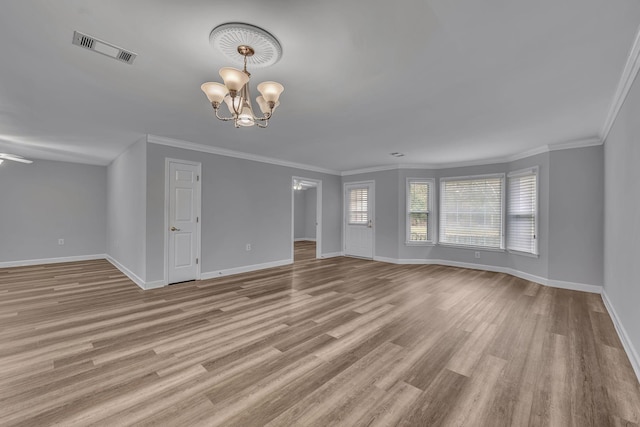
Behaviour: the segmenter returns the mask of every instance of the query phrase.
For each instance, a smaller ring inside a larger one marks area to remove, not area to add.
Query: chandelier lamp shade
[[[214,109],[216,118],[223,121],[233,121],[235,128],[256,126],[262,128],[266,128],[275,110],[279,105],[279,98],[284,89],[280,83],[269,81],[263,82],[257,85],[257,89],[260,95],[255,99],[261,114],[256,116],[252,105],[249,84],[251,75],[247,70],[247,62],[258,67],[271,65],[278,61],[282,53],[281,45],[271,34],[260,28],[248,24],[236,23],[221,24],[212,30],[210,37],[211,44],[219,50],[230,60],[243,63],[243,70],[225,66],[218,71],[224,83],[208,82],[201,85],[202,90]],[[224,116],[220,110],[223,102],[227,107],[230,116]]]

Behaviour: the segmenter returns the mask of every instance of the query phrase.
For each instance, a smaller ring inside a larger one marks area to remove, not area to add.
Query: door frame
[[[294,229],[295,213],[294,207],[295,203],[295,193],[294,184],[295,180],[303,180],[317,183],[316,192],[316,224],[317,222],[316,231],[316,259],[322,258],[322,180],[297,176],[292,176],[291,181],[291,256],[291,260],[294,261],[294,251],[295,233]]]
[[[370,185],[371,193],[369,196],[371,210],[372,230],[372,255],[371,260],[375,259],[376,238],[376,226],[377,228],[375,213],[375,180],[368,180],[364,181],[343,182],[343,210],[342,233],[342,252],[344,256],[352,256],[347,254],[346,253],[346,246],[348,219],[347,187],[354,185]]]
[[[194,162],[180,159],[170,158],[165,158],[165,190],[164,215],[164,286],[168,286],[169,274],[169,241],[170,237],[169,228],[170,204],[170,163],[179,163],[197,167],[197,173],[199,178],[196,182],[196,215],[199,219],[196,224],[196,257],[198,261],[196,268],[196,276],[195,280],[201,280],[201,267],[202,263],[201,250],[201,225],[202,221],[201,208],[202,174],[202,166],[200,162]]]

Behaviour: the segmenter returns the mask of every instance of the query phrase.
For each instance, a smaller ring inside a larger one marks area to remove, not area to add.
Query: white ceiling
[[[603,125],[640,20],[640,0],[484,0],[364,0],[352,1],[238,0],[234,1],[190,0],[3,0],[0,15],[0,151],[38,158],[107,164],[138,138],[150,134],[337,170],[348,170],[394,163],[450,163],[509,156],[545,145],[596,137]],[[216,70],[230,64],[209,46],[208,37],[213,27],[228,21],[241,21],[264,27],[282,42],[284,54],[281,62],[270,68],[252,70],[252,92],[261,80],[279,80],[286,88],[269,129],[237,129],[212,117],[213,111],[199,88],[202,82],[220,79]],[[133,65],[124,64],[70,44],[76,29],[139,54]],[[390,152],[403,152],[404,158],[390,157]]]

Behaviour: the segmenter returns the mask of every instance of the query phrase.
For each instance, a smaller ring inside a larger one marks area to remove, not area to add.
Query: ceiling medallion
[[[279,97],[284,88],[280,83],[269,81],[258,84],[256,89],[262,94],[255,99],[263,115],[257,117],[253,111],[249,90],[249,82],[251,74],[247,70],[247,63],[257,68],[270,66],[276,63],[282,56],[282,48],[276,38],[266,31],[258,27],[242,23],[227,23],[215,27],[210,35],[210,43],[234,63],[244,65],[242,70],[226,67],[220,69],[219,73],[225,84],[210,82],[202,84],[201,88],[210,102],[218,119],[224,121],[233,121],[236,128],[256,126],[266,128],[273,113],[279,104]],[[230,117],[224,117],[220,115],[220,106],[224,100],[231,115]]]

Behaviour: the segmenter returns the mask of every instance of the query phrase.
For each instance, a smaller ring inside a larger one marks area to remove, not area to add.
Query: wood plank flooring
[[[105,260],[0,269],[0,426],[80,425],[283,426],[638,426],[640,422],[640,388],[599,295],[548,288],[507,275],[441,266],[394,265],[349,258],[314,260],[314,243],[300,242],[294,265],[213,280],[192,282],[143,292]]]

